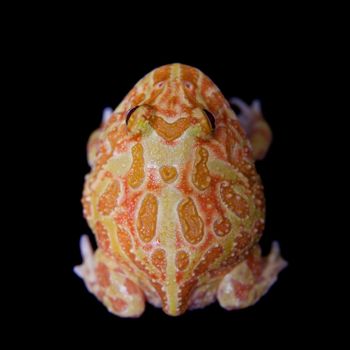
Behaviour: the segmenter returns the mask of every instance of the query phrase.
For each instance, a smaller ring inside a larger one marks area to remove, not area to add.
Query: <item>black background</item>
[[[172,55],[151,61],[139,59],[122,60],[111,54],[95,59],[94,52],[69,51],[48,65],[40,79],[41,89],[36,93],[38,130],[31,151],[39,156],[28,162],[28,169],[38,162],[40,171],[33,176],[37,181],[31,187],[39,205],[33,205],[33,212],[26,224],[35,225],[40,215],[39,230],[30,238],[31,252],[34,274],[24,274],[24,278],[34,287],[29,303],[32,311],[19,318],[18,322],[30,324],[37,330],[30,334],[35,338],[46,332],[58,341],[69,335],[69,339],[108,340],[116,336],[116,343],[130,340],[148,344],[152,335],[165,337],[176,343],[184,339],[198,339],[213,345],[228,341],[252,343],[262,341],[266,346],[275,340],[277,344],[293,343],[311,333],[310,327],[320,311],[317,302],[319,297],[314,290],[315,278],[313,252],[310,248],[314,239],[308,199],[311,194],[305,191],[312,178],[308,169],[312,165],[313,145],[310,141],[310,130],[316,116],[304,113],[313,94],[308,88],[313,66],[306,60],[301,61],[288,50],[267,51],[260,57],[234,55],[226,60],[204,62],[180,55]],[[81,194],[85,175],[89,170],[86,159],[86,143],[90,133],[100,124],[103,108],[107,106],[115,108],[136,82],[151,70],[161,65],[176,62],[188,64],[199,68],[215,82],[227,98],[237,96],[248,102],[256,98],[260,99],[263,112],[273,131],[274,139],[266,159],[256,164],[264,184],[267,203],[267,219],[265,233],[261,242],[264,254],[268,253],[273,240],[279,240],[283,257],[289,262],[289,266],[281,273],[278,281],[254,307],[234,312],[225,311],[216,303],[202,310],[188,312],[182,316],[174,318],[166,315],[160,310],[148,305],[144,314],[138,319],[123,319],[112,315],[88,292],[80,279],[72,273],[73,266],[80,263],[79,238],[86,233],[93,237],[82,215]],[[30,322],[32,313],[39,315]]]

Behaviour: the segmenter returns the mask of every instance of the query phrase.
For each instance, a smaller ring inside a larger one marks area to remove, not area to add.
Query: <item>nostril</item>
[[[191,83],[187,81],[184,83],[184,84],[187,89],[191,90],[193,87],[192,83]]]

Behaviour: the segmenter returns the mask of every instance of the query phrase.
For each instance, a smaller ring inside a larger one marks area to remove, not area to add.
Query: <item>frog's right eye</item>
[[[132,116],[133,112],[134,112],[140,107],[138,106],[131,108],[127,113],[126,119],[125,123],[126,121],[126,125],[128,125],[130,117]]]
[[[134,107],[129,110],[126,115],[126,125],[129,132],[134,133],[140,132],[144,134],[150,129],[149,121],[152,117],[153,113],[153,111],[152,107],[145,105],[140,105],[135,107]]]

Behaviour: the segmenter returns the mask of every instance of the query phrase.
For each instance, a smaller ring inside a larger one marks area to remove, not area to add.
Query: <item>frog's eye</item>
[[[125,123],[126,121],[126,125],[128,125],[129,120],[133,113],[134,112],[140,107],[138,106],[131,108],[127,113],[126,119]]]
[[[215,130],[215,118],[213,114],[209,111],[205,109],[203,109],[203,110],[206,115],[212,130]]]
[[[140,132],[144,134],[149,130],[149,121],[152,117],[153,111],[152,107],[145,105],[139,105],[137,106],[132,108],[127,112],[125,121],[126,123],[127,129],[132,133],[136,133]]]

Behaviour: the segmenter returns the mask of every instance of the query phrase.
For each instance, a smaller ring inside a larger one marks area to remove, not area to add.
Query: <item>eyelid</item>
[[[135,110],[139,108],[139,106],[135,106],[137,107],[134,107],[130,109],[129,110],[127,113],[126,119],[125,123],[126,121],[126,125],[128,125],[128,122],[131,116]]]
[[[215,130],[215,118],[213,114],[209,111],[205,109],[202,110],[205,112],[205,113],[211,126],[212,130]]]

